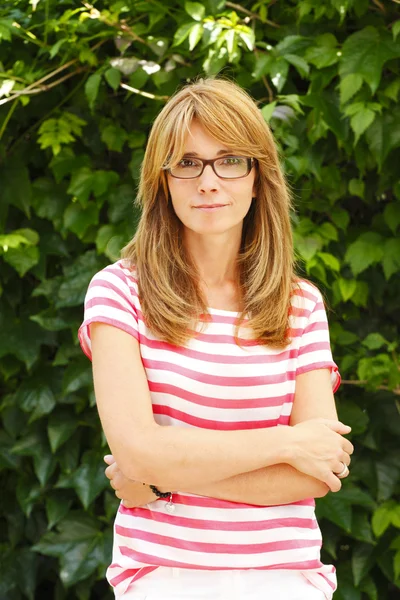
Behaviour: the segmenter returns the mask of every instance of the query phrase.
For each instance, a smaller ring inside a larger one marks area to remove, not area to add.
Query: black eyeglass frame
[[[189,159],[187,160],[193,159],[201,162],[203,166],[200,173],[193,177],[180,177],[172,174],[170,168],[166,169],[166,170],[172,177],[180,179],[194,179],[201,176],[204,170],[207,165],[211,165],[214,172],[219,178],[227,180],[237,179],[242,178],[248,176],[252,169],[255,163],[256,159],[252,157],[251,158],[237,155],[232,155],[228,156],[224,156],[213,159],[201,159],[197,157],[185,157],[180,160]],[[222,160],[225,158],[242,158],[246,159],[247,163],[247,171],[244,175],[237,177],[222,177],[216,172],[214,163],[220,160]]]

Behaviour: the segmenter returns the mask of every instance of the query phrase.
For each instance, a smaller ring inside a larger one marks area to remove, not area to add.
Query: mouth
[[[214,204],[210,205],[200,205],[193,207],[195,208],[204,211],[209,212],[213,212],[226,206],[228,205],[218,204]]]

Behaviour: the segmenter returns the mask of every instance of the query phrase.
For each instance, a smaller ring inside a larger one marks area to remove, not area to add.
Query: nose
[[[206,165],[201,176],[199,176],[198,187],[198,191],[204,193],[212,191],[215,191],[219,189],[219,179],[213,170],[211,165]]]

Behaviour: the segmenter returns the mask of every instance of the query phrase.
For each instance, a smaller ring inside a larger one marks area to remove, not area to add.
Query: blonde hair
[[[196,332],[190,327],[203,314],[207,314],[207,304],[200,290],[198,270],[182,244],[182,224],[175,213],[170,199],[165,169],[174,165],[183,157],[185,138],[194,117],[212,137],[243,155],[257,158],[255,182],[256,196],[243,222],[242,243],[237,257],[238,289],[243,309],[236,320],[235,339],[239,344],[239,328],[245,316],[249,319],[246,324],[260,344],[282,349],[290,343],[288,336],[288,317],[290,306],[290,297],[296,283],[292,234],[290,220],[291,198],[281,169],[274,137],[251,96],[235,83],[224,78],[205,78],[186,85],[170,98],[153,123],[141,169],[136,202],[143,211],[134,237],[121,251],[121,257],[137,270],[140,301],[145,322],[152,332],[160,338],[174,345],[184,345]]]

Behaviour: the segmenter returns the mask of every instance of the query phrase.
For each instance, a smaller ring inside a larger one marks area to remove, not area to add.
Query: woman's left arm
[[[330,489],[324,483],[300,472],[287,464],[280,464],[240,474],[211,484],[196,486],[191,485],[189,490],[183,487],[180,491],[236,502],[263,506],[285,504],[302,500],[308,498],[315,498],[325,496]],[[291,426],[304,421],[315,418],[337,419],[337,415],[330,377],[330,369],[323,368],[306,372],[297,376],[295,396],[290,421]],[[123,498],[127,506],[139,506],[158,499],[148,487],[144,485],[147,501],[140,503],[144,496],[139,484],[126,479],[117,492],[118,497]]]

